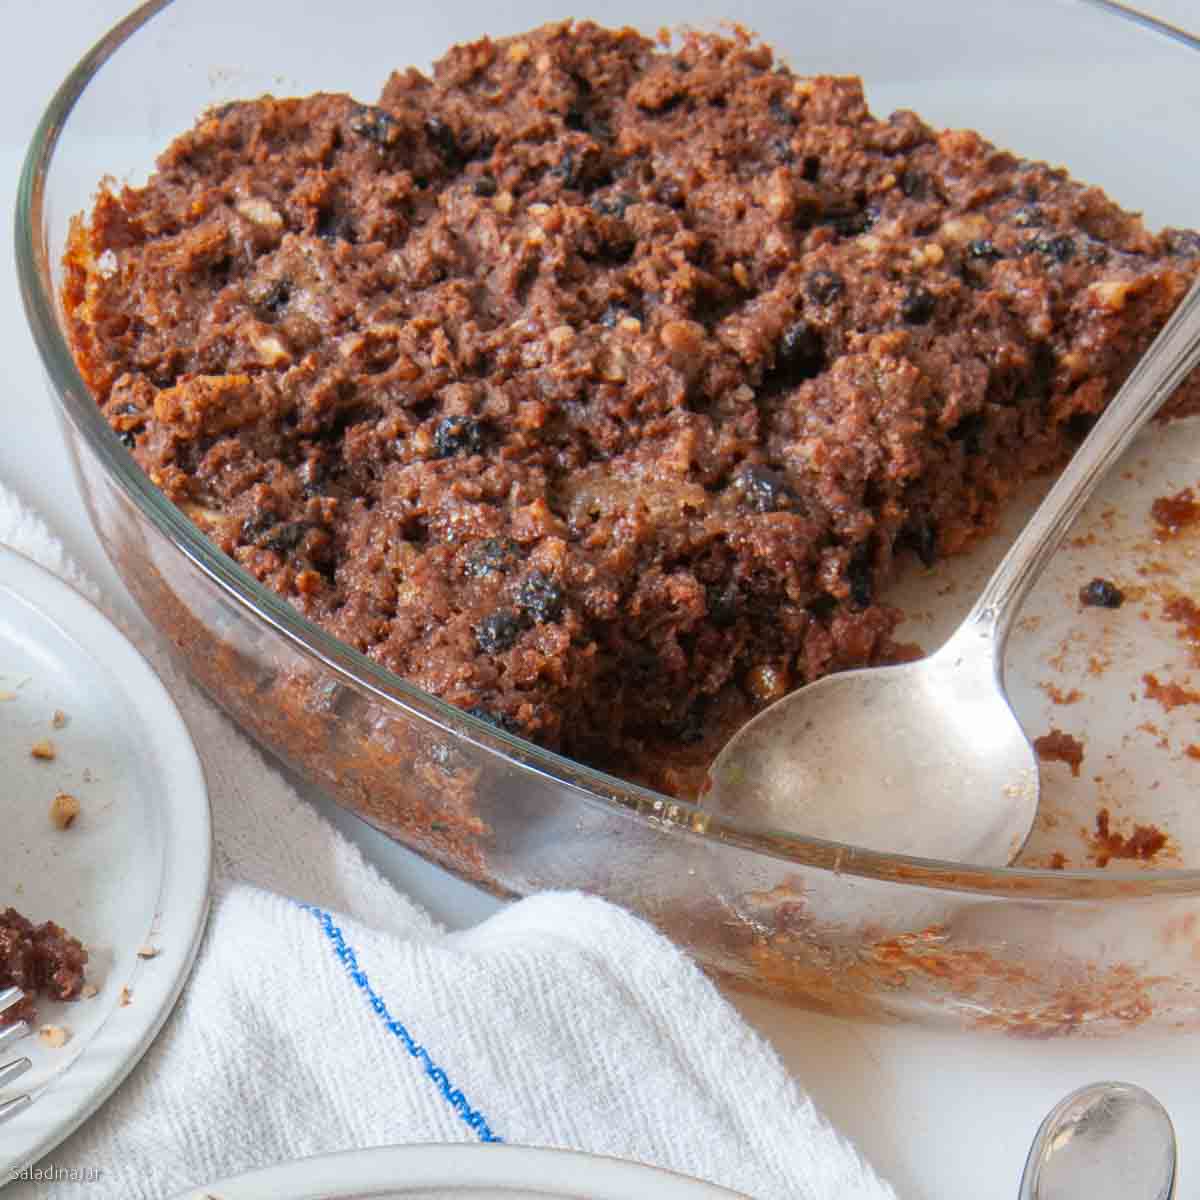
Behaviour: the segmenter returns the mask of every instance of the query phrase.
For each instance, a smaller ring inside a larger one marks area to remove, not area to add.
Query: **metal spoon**
[[[1032,826],[1040,792],[1035,753],[1015,718],[1003,688],[1003,652],[1009,630],[1027,594],[1100,479],[1200,359],[1200,284],[1197,280],[1006,555],[962,625],[936,654],[914,663],[833,674],[782,698],[747,724],[724,747],[711,768],[704,805],[747,824],[889,852],[984,865],[1005,865],[1019,852]]]
[[[1144,1089],[1127,1083],[1107,1082],[1088,1085],[1068,1095],[1051,1110],[1035,1135],[1022,1178],[1019,1200],[1173,1200],[1177,1177],[1177,1146],[1173,1126],[1163,1106]]]

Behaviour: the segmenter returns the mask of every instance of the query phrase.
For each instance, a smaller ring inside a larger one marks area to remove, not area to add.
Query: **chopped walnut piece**
[[[128,1007],[132,1002],[132,991],[128,985],[124,985],[121,989],[119,996],[118,1003],[120,1007]]]
[[[1089,285],[1088,291],[1101,306],[1112,311],[1118,311],[1123,308],[1132,289],[1132,282],[1124,280],[1113,279],[1099,281]]]
[[[281,230],[284,225],[284,220],[276,210],[265,200],[255,197],[251,197],[238,202],[235,206],[237,212],[252,223],[270,230]]]
[[[80,993],[81,998],[86,999],[90,999],[95,998],[98,994],[99,989],[93,984],[87,983],[82,986]]]
[[[80,814],[81,806],[77,798],[68,793],[60,792],[55,797],[50,806],[50,819],[55,828],[61,831],[69,828]]]
[[[47,739],[43,739],[34,743],[31,747],[31,755],[36,759],[48,761],[53,761],[56,757],[56,751],[52,742]]]
[[[698,353],[703,343],[705,329],[696,322],[680,320],[667,321],[660,331],[660,341],[671,351],[683,354],[693,354]]]
[[[40,1027],[38,1031],[38,1036],[43,1045],[53,1049],[57,1049],[63,1047],[71,1037],[68,1030],[62,1026],[46,1024]]]
[[[65,727],[68,719],[66,713],[62,710],[55,710],[52,716],[51,721],[52,728],[58,730]]]
[[[160,952],[159,948],[148,944],[144,944],[137,950],[137,956],[142,959],[151,959],[157,957]]]

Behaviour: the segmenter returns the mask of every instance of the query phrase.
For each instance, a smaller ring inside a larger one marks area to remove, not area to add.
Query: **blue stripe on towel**
[[[384,1001],[372,988],[366,974],[360,969],[354,949],[348,945],[341,930],[324,910],[305,904],[300,906],[314,916],[354,984],[364,993],[372,1008],[384,1023],[386,1029],[401,1042],[409,1054],[420,1062],[425,1073],[433,1082],[449,1105],[453,1108],[468,1127],[475,1131],[481,1141],[487,1143],[501,1143],[504,1139],[493,1133],[483,1113],[471,1107],[461,1090],[452,1086],[444,1070],[434,1062],[426,1049],[418,1044],[403,1024],[392,1017]]]

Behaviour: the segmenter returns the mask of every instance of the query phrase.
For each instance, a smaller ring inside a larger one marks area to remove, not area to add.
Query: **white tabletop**
[[[857,1144],[904,1197],[1008,1200],[1015,1192],[1029,1142],[1044,1112],[1066,1091],[1097,1078],[1123,1078],[1151,1089],[1169,1109],[1180,1135],[1186,1178],[1188,1153],[1200,1144],[1200,1097],[1192,1065],[1200,1055],[1200,1035],[1131,1035],[1122,1040],[1020,1041],[998,1035],[971,1035],[852,1023],[786,1009],[762,999],[732,996],[749,1020],[771,1039],[791,1069],[835,1124]],[[46,517],[81,564],[96,578],[123,592],[90,528],[69,469],[21,308],[9,249],[0,266],[0,345],[5,397],[0,410],[0,477]],[[7,182],[3,190],[3,229],[11,231],[13,195],[24,147],[48,95],[87,46],[128,8],[124,0],[0,0],[0,11],[9,51],[0,80],[0,173]],[[314,794],[311,798],[401,888],[449,926],[466,926],[496,910],[497,902],[419,860]],[[1182,25],[1200,25],[1197,0],[1156,0],[1155,10]]]

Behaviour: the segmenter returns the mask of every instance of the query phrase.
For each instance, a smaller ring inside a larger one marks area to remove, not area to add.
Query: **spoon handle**
[[[1151,418],[1200,361],[1200,281],[1199,277],[1077,451],[992,576],[961,628],[992,638],[998,664],[1013,621],[1027,594],[1097,484]]]

